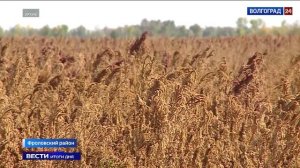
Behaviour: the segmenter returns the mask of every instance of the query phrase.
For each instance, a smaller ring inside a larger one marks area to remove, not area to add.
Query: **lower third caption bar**
[[[78,152],[73,152],[69,153],[65,152],[23,152],[22,159],[25,160],[80,160],[81,158],[81,154]]]

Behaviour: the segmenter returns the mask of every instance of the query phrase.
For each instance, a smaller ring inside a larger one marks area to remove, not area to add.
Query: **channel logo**
[[[247,15],[293,15],[293,7],[247,7]]]
[[[80,160],[81,158],[81,154],[78,152],[23,152],[22,157],[23,160]]]

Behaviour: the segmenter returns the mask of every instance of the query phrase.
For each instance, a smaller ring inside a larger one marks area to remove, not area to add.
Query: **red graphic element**
[[[293,7],[284,7],[284,15],[293,15]]]

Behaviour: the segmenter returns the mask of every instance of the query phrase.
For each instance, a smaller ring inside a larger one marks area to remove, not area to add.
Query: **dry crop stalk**
[[[109,60],[110,59],[114,56],[114,54],[113,50],[112,50],[108,48],[109,49],[107,49],[100,54],[101,53],[98,53],[94,62],[93,63],[93,71],[94,71],[96,70],[98,66],[101,62],[102,61],[104,56],[107,56],[105,55],[109,56]]]
[[[139,39],[137,39],[131,47],[130,50],[130,54],[133,55],[134,53],[138,53],[140,50],[141,52],[142,46],[144,43],[147,37],[148,33],[147,31],[143,33]]]
[[[249,58],[247,64],[241,68],[241,69],[238,75],[234,81],[234,85],[232,90],[235,95],[239,95],[244,88],[254,79],[260,65],[262,61],[262,54],[257,52],[253,55],[253,56]]]

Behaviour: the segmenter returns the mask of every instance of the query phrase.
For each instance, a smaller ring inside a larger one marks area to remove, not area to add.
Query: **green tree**
[[[140,27],[142,31],[147,31],[147,30],[149,27],[149,21],[147,19],[143,19],[141,22]]]
[[[94,38],[101,37],[105,37],[104,31],[100,30],[102,29],[96,28],[96,30],[92,31],[90,35],[90,36]]]
[[[226,36],[224,37],[235,36],[236,34],[236,30],[234,28],[230,27],[220,27],[218,28],[217,29],[217,37],[222,37]]]
[[[110,34],[110,37],[114,39],[118,38],[119,37],[118,33],[119,34],[117,30],[112,30]]]
[[[123,38],[125,36],[127,38],[137,37],[142,33],[141,28],[141,26],[135,25],[133,26],[126,26],[123,32],[125,35],[122,35]]]
[[[60,28],[60,32],[62,36],[67,36],[68,35],[68,31],[69,29],[67,25],[61,25]]]
[[[189,30],[191,31],[194,36],[201,37],[203,34],[202,28],[197,24],[193,24],[195,25],[190,26]]]
[[[40,31],[37,29],[35,29],[31,27],[27,27],[25,28],[26,30],[26,35],[28,36],[32,36],[40,34],[38,32]]]
[[[170,21],[165,21],[162,23],[162,27],[160,31],[161,36],[162,35],[169,36],[175,36],[176,34],[176,28],[175,23],[176,22],[172,21],[168,20]]]
[[[161,35],[162,31],[163,24],[160,20],[156,20],[148,21],[147,19],[143,19],[140,25],[138,26],[139,32],[149,31],[150,32],[154,35]]]
[[[16,25],[9,30],[9,35],[14,36],[20,36],[25,35],[24,32],[24,31],[23,27],[18,24]]]
[[[44,36],[51,36],[52,35],[51,32],[52,34],[51,29],[47,24],[46,26],[42,27],[39,32],[39,35]]]
[[[52,35],[56,37],[63,37],[67,36],[68,32],[68,26],[64,25],[61,25],[54,27],[51,32]]]
[[[250,20],[251,28],[251,33],[255,34],[259,33],[259,32],[262,28],[264,26],[264,22],[260,19],[255,19],[257,20]]]
[[[179,37],[185,37],[189,35],[189,31],[184,27],[186,26],[180,26],[176,28],[176,36]]]
[[[203,37],[216,37],[218,33],[216,28],[214,27],[208,27],[204,29],[203,32]]]
[[[236,23],[237,25],[237,34],[240,35],[246,35],[248,32],[248,28],[247,26],[248,22],[246,18],[239,18]]]
[[[81,25],[81,26],[78,27],[72,30],[71,29],[71,33],[70,31],[71,35],[83,38],[83,37],[87,37],[88,35],[88,31],[85,27]]]

